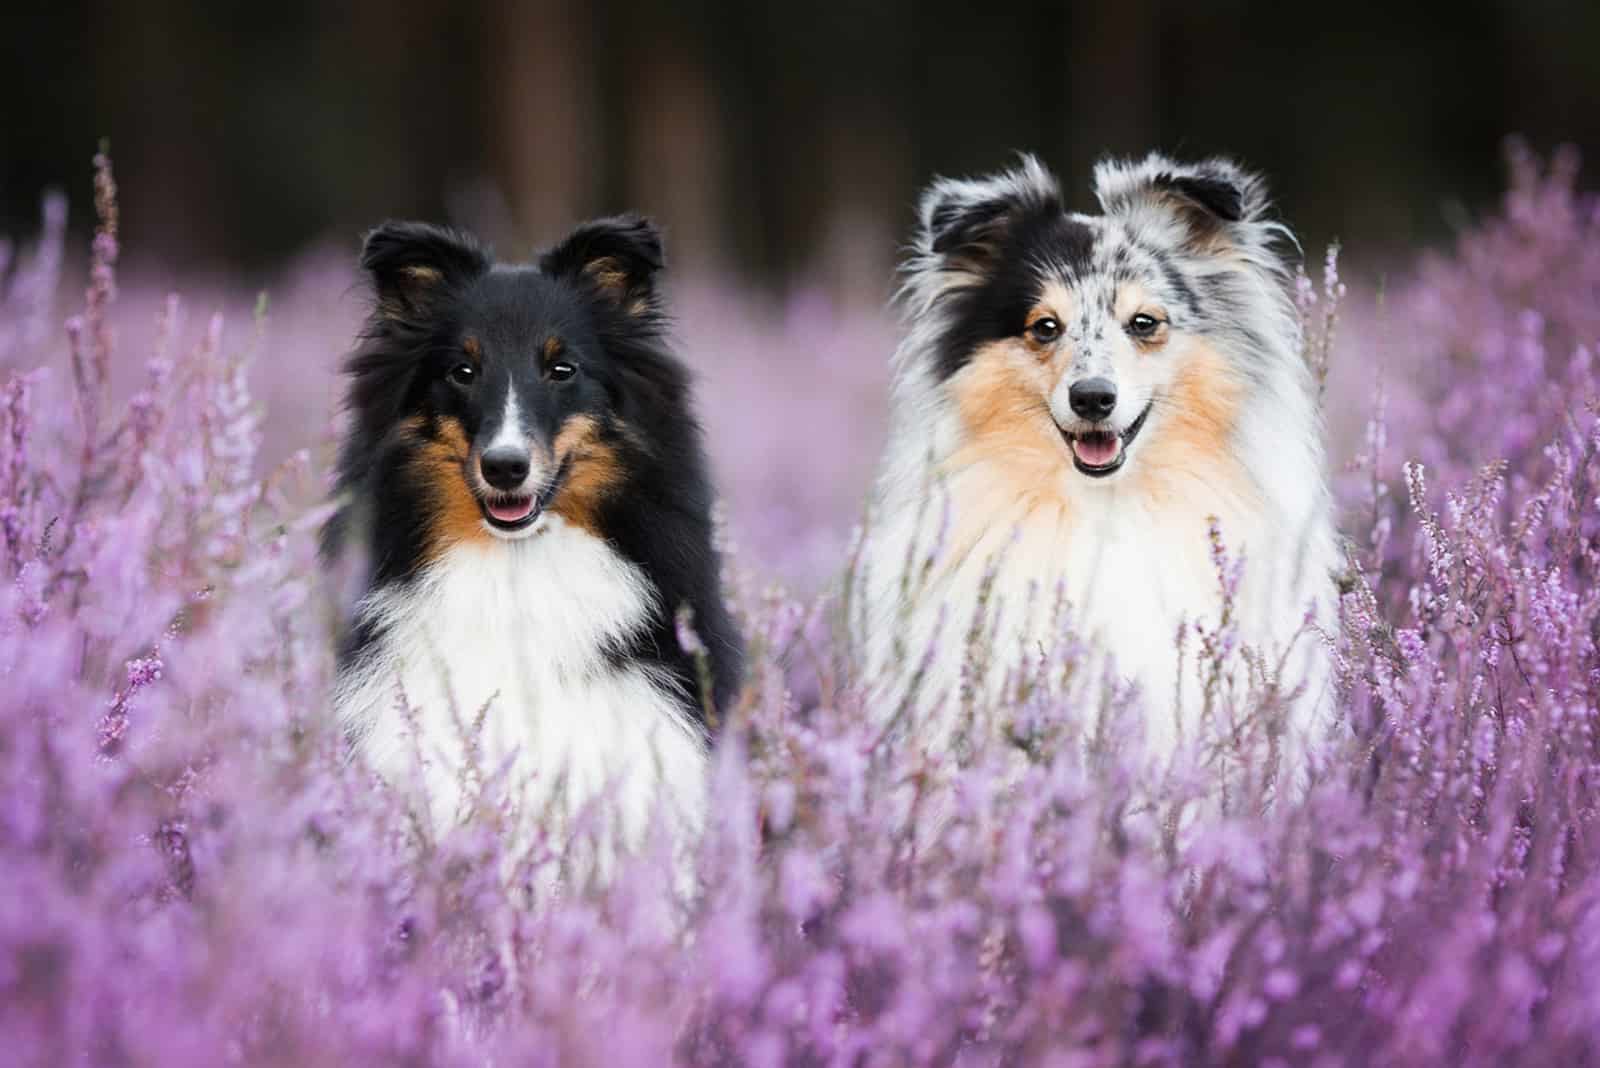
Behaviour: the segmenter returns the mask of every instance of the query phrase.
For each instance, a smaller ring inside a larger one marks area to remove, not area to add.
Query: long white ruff
[[[642,573],[598,537],[549,514],[533,536],[518,541],[486,540],[454,545],[409,586],[379,589],[359,607],[362,621],[379,624],[381,636],[337,686],[334,708],[370,766],[390,783],[420,782],[433,826],[441,831],[458,821],[476,780],[503,774],[503,793],[516,801],[518,826],[538,825],[559,836],[584,804],[603,822],[597,841],[636,845],[656,821],[687,831],[700,825],[704,809],[705,747],[670,679],[648,667],[606,654],[645,626],[654,592]]]
[[[1296,352],[1284,352],[1277,379],[1255,384],[1218,470],[1196,467],[1166,481],[1163,495],[1141,493],[1136,478],[1140,447],[1162,432],[1159,412],[1153,414],[1119,479],[1096,484],[1075,471],[1064,454],[1058,485],[1047,494],[1016,494],[990,465],[971,465],[946,478],[935,474],[962,442],[963,429],[954,405],[929,369],[938,323],[916,322],[896,356],[889,440],[857,568],[851,623],[874,714],[893,718],[922,747],[943,751],[1013,732],[1018,687],[1067,682],[1044,677],[1067,636],[1086,645],[1074,668],[1075,701],[1061,703],[1060,715],[1091,718],[1101,679],[1136,685],[1142,694],[1144,753],[1160,766],[1184,743],[1213,741],[1233,728],[1212,717],[1225,704],[1233,715],[1273,689],[1285,748],[1312,742],[1333,708],[1326,637],[1337,628],[1332,575],[1339,559],[1321,446],[1321,421]],[[1197,626],[1217,628],[1223,597],[1208,533],[1214,517],[1229,556],[1245,558],[1233,614],[1239,648],[1223,675],[1199,662]],[[1182,659],[1177,648],[1180,625],[1189,634]]]

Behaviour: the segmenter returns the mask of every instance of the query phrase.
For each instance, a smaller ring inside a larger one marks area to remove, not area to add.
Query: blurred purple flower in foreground
[[[336,592],[316,568],[334,365],[356,319],[343,272],[309,266],[240,342],[239,331],[118,281],[115,189],[102,159],[87,297],[63,333],[55,309],[65,207],[49,200],[38,246],[0,252],[0,536],[0,1059],[17,1064],[642,1064],[814,1065],[1573,1064],[1600,1058],[1600,653],[1600,431],[1600,204],[1574,194],[1576,163],[1561,155],[1548,171],[1518,152],[1504,209],[1333,341],[1338,278],[1299,288],[1314,362],[1332,357],[1329,406],[1374,413],[1340,485],[1350,548],[1338,661],[1350,738],[1326,755],[1305,795],[1275,801],[1247,775],[1222,798],[1200,773],[1147,780],[1122,753],[1114,721],[1137,706],[1080,707],[1069,688],[1001,710],[1014,742],[940,766],[871,727],[835,632],[849,532],[876,457],[891,325],[882,313],[803,300],[763,317],[722,287],[684,282],[676,306],[727,498],[732,593],[751,639],[751,680],[714,759],[712,817],[688,890],[665,849],[640,856],[609,883],[550,892],[562,842],[508,856],[489,769],[477,818],[444,839],[430,838],[403,798],[348,762],[325,714]],[[1383,401],[1339,387],[1338,365],[1382,361]]]

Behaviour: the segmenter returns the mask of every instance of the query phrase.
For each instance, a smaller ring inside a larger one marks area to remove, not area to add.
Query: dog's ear
[[[1000,262],[1009,239],[1023,219],[1061,211],[1060,188],[1055,178],[1032,156],[1024,155],[1016,168],[983,179],[967,180],[938,179],[929,187],[921,197],[915,248],[922,268],[976,277],[987,277]]]
[[[1156,153],[1139,162],[1104,159],[1095,168],[1094,185],[1097,198],[1105,214],[1131,214],[1148,207],[1175,215],[1193,243],[1208,244],[1227,237],[1236,229],[1266,222],[1270,204],[1264,181],[1226,158],[1213,158],[1190,164],[1178,163]]]
[[[439,297],[450,289],[485,273],[490,268],[490,256],[472,237],[454,230],[425,223],[389,221],[367,234],[359,264],[369,274],[377,299],[377,314],[384,318],[410,320],[424,317],[434,308]]]
[[[657,306],[657,277],[664,266],[662,237],[656,225],[647,218],[630,214],[591,221],[581,225],[559,244],[544,254],[539,261],[540,269],[550,277],[564,279],[589,288],[597,298],[629,315],[643,315],[655,311]]]

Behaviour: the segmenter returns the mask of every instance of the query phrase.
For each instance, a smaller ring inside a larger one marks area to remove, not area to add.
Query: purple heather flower
[[[113,1060],[143,1063],[1085,1064],[1582,1064],[1600,1057],[1600,829],[1592,785],[1600,777],[1599,374],[1600,201],[1575,193],[1575,162],[1517,151],[1505,206],[1384,296],[1408,331],[1379,330],[1362,285],[1331,258],[1295,285],[1310,363],[1324,359],[1335,454],[1355,457],[1336,484],[1349,551],[1335,652],[1342,724],[1303,779],[1218,784],[1205,746],[1167,770],[1147,769],[1126,747],[1152,700],[1118,687],[1092,705],[1087,650],[1066,612],[1056,647],[1029,651],[1004,700],[958,762],[929,759],[911,729],[882,732],[843,643],[831,581],[844,561],[879,444],[893,322],[879,310],[804,293],[773,311],[727,283],[685,278],[678,307],[734,536],[727,596],[752,642],[749,710],[716,741],[705,839],[690,857],[647,847],[604,882],[562,882],[563,832],[511,826],[498,769],[483,769],[485,799],[467,824],[437,837],[404,788],[371,777],[326,717],[336,590],[315,563],[335,354],[355,329],[344,265],[303,264],[286,279],[254,344],[240,348],[220,314],[188,324],[157,278],[123,278],[112,172],[97,163],[96,230],[82,307],[59,329],[64,205],[51,200],[37,249],[15,241],[0,311],[0,1047],[22,1066]],[[1192,620],[1175,641],[1222,673],[1245,641],[1226,620]],[[1215,529],[1211,559],[1223,593],[1240,597],[1243,556]],[[254,298],[223,286],[203,297],[245,323]],[[690,617],[674,617],[681,647],[701,648]],[[1375,396],[1367,390],[1378,351],[1388,369]]]

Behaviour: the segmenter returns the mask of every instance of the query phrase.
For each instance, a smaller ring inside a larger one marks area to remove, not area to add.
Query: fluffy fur
[[[907,330],[894,358],[890,432],[860,561],[853,624],[883,714],[902,717],[932,749],[955,748],[972,731],[1009,731],[987,717],[1004,687],[1016,688],[1070,628],[1096,651],[1095,676],[1134,681],[1144,692],[1145,740],[1158,758],[1207,731],[1192,628],[1186,671],[1175,647],[1180,624],[1216,626],[1222,596],[1207,531],[1214,516],[1228,551],[1247,561],[1236,609],[1240,635],[1257,666],[1225,680],[1237,693],[1271,694],[1269,735],[1303,741],[1329,702],[1325,645],[1305,619],[1330,628],[1337,549],[1326,482],[1320,421],[1280,247],[1291,235],[1270,217],[1262,181],[1223,159],[1187,165],[1154,155],[1138,162],[1103,162],[1093,176],[1101,214],[1067,213],[1055,178],[1029,156],[1013,170],[981,179],[936,181],[924,196],[901,295]]]
[[[584,803],[603,797],[601,826],[634,842],[653,819],[691,827],[701,819],[708,729],[697,662],[676,640],[674,613],[686,604],[709,653],[715,703],[731,699],[740,671],[739,639],[721,600],[711,512],[713,500],[685,370],[666,348],[656,283],[663,262],[659,234],[646,220],[629,217],[587,223],[532,264],[498,264],[467,235],[423,224],[388,223],[368,236],[362,259],[376,298],[361,344],[348,363],[351,420],[338,463],[342,507],[325,533],[325,555],[360,549],[365,588],[349,623],[333,704],[348,734],[377,772],[392,780],[419,782],[436,828],[464,816],[473,776],[503,775],[525,823],[536,821],[557,833]]]

